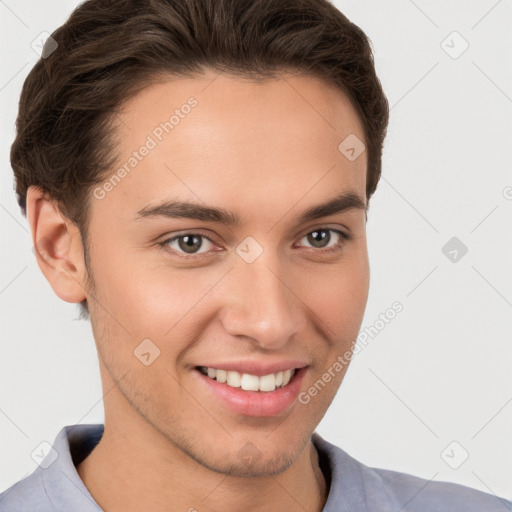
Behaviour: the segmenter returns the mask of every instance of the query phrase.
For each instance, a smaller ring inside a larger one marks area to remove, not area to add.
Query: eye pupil
[[[178,242],[181,249],[188,253],[194,253],[198,249],[199,249],[201,245],[200,241],[201,237],[197,235],[188,236],[190,235],[185,235],[178,238]]]
[[[321,244],[327,240],[327,244],[330,240],[330,234],[329,230],[318,230],[311,232],[308,236],[308,242],[312,243],[312,245],[315,245],[319,240]],[[317,239],[319,233],[320,235],[319,239]],[[321,245],[322,248],[325,245]]]

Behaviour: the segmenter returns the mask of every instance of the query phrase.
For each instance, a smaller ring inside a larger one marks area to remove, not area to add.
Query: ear
[[[82,241],[78,228],[60,212],[56,202],[46,199],[42,190],[31,185],[27,191],[27,216],[31,231],[33,248],[39,267],[57,296],[67,302],[78,303],[87,298],[86,281],[87,276]]]

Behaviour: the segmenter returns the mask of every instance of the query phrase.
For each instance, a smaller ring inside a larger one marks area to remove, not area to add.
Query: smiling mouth
[[[277,389],[286,387],[292,379],[298,369],[294,368],[262,376],[258,376],[246,373],[241,373],[237,371],[229,371],[201,366],[195,368],[211,379],[234,388],[240,388],[245,391],[250,391],[271,392]]]

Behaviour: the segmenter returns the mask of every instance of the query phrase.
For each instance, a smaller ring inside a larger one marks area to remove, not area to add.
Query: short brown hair
[[[66,22],[51,34],[58,46],[50,55],[40,58],[28,75],[23,85],[16,124],[17,134],[11,148],[11,162],[15,177],[15,188],[22,213],[26,216],[26,195],[29,185],[41,188],[47,198],[56,200],[63,214],[79,227],[86,251],[91,189],[112,173],[117,157],[114,133],[116,112],[136,93],[165,76],[194,77],[206,68],[259,79],[269,77],[286,68],[325,79],[347,94],[359,115],[365,133],[368,162],[366,195],[368,201],[380,180],[382,149],[389,119],[389,105],[376,73],[370,42],[364,32],[327,0],[86,0],[75,9]],[[81,304],[83,314],[88,311],[85,299]]]

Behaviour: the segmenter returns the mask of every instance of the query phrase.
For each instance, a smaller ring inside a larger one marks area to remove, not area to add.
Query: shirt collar
[[[77,424],[63,427],[58,434],[52,447],[58,457],[51,450],[40,468],[45,491],[56,512],[67,512],[71,509],[75,512],[101,512],[101,509],[83,483],[75,467],[87,457],[101,439],[104,431],[104,424]],[[323,512],[366,512],[367,510],[360,464],[338,447],[324,440],[318,433],[313,432],[312,441],[319,455],[319,462],[329,490]],[[53,453],[54,462],[44,469],[45,461],[50,461]]]
[[[56,512],[68,512],[72,510],[76,512],[97,512],[102,510],[91,495],[80,478],[75,466],[87,456],[101,439],[104,429],[104,424],[78,424],[63,427],[55,439],[52,447],[58,457],[48,467],[44,468],[46,460],[51,460],[55,455],[51,449],[42,465],[40,466],[43,484],[48,498]]]

